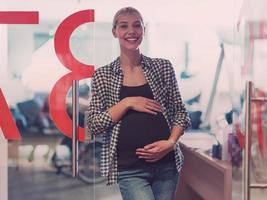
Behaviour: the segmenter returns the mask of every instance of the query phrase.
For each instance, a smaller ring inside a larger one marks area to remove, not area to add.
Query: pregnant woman
[[[159,58],[151,58],[141,54],[139,47],[143,39],[145,29],[143,19],[139,11],[131,7],[127,7],[119,10],[114,17],[112,31],[114,37],[117,38],[120,46],[120,56],[111,63],[96,70],[92,79],[92,97],[89,108],[89,114],[87,119],[89,131],[94,134],[103,134],[103,140],[101,164],[102,175],[107,177],[108,185],[115,183],[119,184],[120,191],[124,200],[172,200],[174,197],[179,175],[183,161],[183,156],[180,150],[178,141],[184,130],[190,126],[190,119],[181,98],[173,67],[168,60]]]

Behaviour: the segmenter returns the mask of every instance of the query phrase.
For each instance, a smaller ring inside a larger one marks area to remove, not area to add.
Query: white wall
[[[31,98],[32,92],[30,91],[21,84],[21,75],[25,68],[30,65],[31,61],[31,57],[34,50],[34,41],[33,37],[34,29],[36,25],[18,24],[20,25],[8,25],[8,70],[7,68],[8,76],[7,74],[8,79],[8,83],[6,86],[7,90],[5,94],[7,102],[11,106],[15,106],[17,102],[23,101],[28,98]]]

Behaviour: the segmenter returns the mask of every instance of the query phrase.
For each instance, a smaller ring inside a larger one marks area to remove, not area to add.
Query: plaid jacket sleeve
[[[172,117],[173,117],[171,126],[180,125],[184,130],[190,127],[191,126],[191,122],[187,111],[181,97],[178,86],[177,80],[176,78],[174,69],[170,61],[166,61],[168,62],[169,70],[168,68],[169,82],[169,102],[168,102],[171,108],[172,112]]]
[[[92,93],[91,100],[89,106],[89,110],[87,116],[87,124],[89,131],[90,134],[99,134],[111,127],[112,127],[113,123],[112,119],[109,114],[105,105],[105,97],[104,99],[105,92],[104,94],[105,88],[104,89],[105,83],[105,75],[97,70],[96,70],[92,78],[91,87],[91,95]]]

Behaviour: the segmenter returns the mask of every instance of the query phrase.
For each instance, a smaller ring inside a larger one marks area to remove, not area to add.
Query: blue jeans
[[[175,193],[179,175],[174,162],[169,163],[157,164],[141,167],[125,171],[119,172],[118,180],[120,191],[122,195],[123,200],[173,200],[175,196]]]

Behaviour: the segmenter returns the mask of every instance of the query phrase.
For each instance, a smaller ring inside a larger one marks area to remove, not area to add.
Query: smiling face
[[[140,16],[136,13],[124,13],[120,15],[119,15],[116,21],[116,23],[112,30],[114,37],[118,38],[121,50],[131,50],[133,51],[138,50],[143,38],[144,32],[144,28],[142,20]]]

